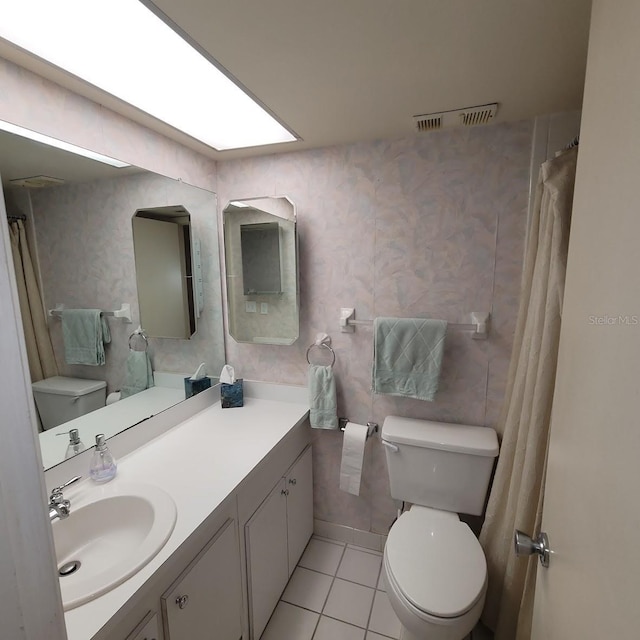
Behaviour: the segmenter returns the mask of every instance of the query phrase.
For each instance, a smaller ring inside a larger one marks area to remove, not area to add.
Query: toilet
[[[54,376],[32,384],[34,399],[43,428],[47,430],[105,406],[106,392],[106,381],[83,379],[59,376]]]
[[[486,561],[480,544],[468,525],[460,521],[458,513],[481,516],[495,459],[499,452],[496,432],[491,428],[442,423],[392,416],[385,419],[381,436],[386,452],[391,494],[394,499],[412,504],[411,508],[400,515],[391,528],[385,545],[382,572],[389,600],[402,625],[401,640],[461,640],[469,634],[478,621],[484,605],[487,583]]]

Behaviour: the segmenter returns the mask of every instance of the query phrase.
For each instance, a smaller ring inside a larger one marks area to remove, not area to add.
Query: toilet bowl
[[[487,581],[486,560],[477,539],[467,525],[459,520],[457,515],[424,507],[415,506],[397,520],[390,532],[385,547],[382,573],[390,602],[403,627],[402,640],[461,640],[472,630],[479,618],[484,604]]]
[[[477,623],[484,605],[487,583],[487,568],[483,550],[471,529],[459,519],[458,513],[477,515],[482,513],[493,465],[499,450],[495,430],[483,427],[442,423],[392,416],[387,416],[382,431],[382,442],[386,450],[391,497],[413,504],[410,510],[401,514],[391,528],[385,546],[382,573],[390,603],[402,625],[401,640],[463,640]]]

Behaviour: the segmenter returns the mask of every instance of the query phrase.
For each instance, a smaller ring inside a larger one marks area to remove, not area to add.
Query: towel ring
[[[332,361],[330,365],[332,368],[335,363],[336,357],[334,350],[328,344],[324,343],[319,345],[315,343],[309,346],[306,353],[306,357],[308,364],[312,364],[309,358],[310,351],[315,347],[324,348],[330,351],[332,355]]]
[[[130,350],[134,350],[132,346],[132,339],[137,336],[142,338],[144,341],[144,351],[146,352],[149,344],[148,339],[145,333],[141,330],[135,330],[129,337],[128,341],[128,345]]]

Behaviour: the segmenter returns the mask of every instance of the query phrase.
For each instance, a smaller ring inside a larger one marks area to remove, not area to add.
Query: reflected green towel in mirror
[[[125,379],[121,389],[121,399],[129,397],[154,386],[152,366],[150,360],[146,351],[138,351],[130,350],[126,363],[126,368]]]
[[[62,314],[62,328],[64,347],[64,356],[66,364],[104,365],[106,361],[104,345],[111,341],[109,326],[99,309],[63,309]]]

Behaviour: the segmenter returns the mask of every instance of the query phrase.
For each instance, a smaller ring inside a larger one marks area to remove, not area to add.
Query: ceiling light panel
[[[22,0],[4,5],[0,22],[0,37],[61,68],[208,145],[220,150],[287,142],[297,140],[291,133],[209,61],[138,0],[66,0],[62,2],[47,0]]]

